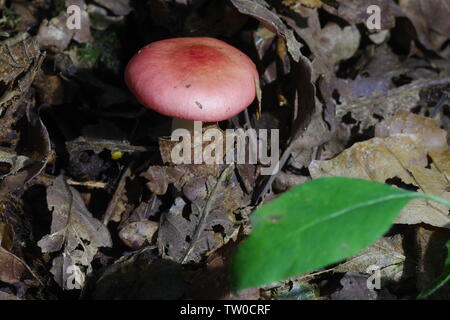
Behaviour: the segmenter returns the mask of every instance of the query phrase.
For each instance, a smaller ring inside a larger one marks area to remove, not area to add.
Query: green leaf
[[[448,254],[446,260],[444,264],[444,270],[442,274],[435,282],[431,287],[426,290],[423,291],[418,297],[418,299],[423,299],[429,296],[435,292],[450,280],[450,241],[448,241],[446,245]]]
[[[233,260],[231,273],[234,289],[238,290],[263,285],[315,270],[340,261],[356,254],[382,236],[389,228],[403,207],[413,198],[423,198],[440,202],[450,205],[448,201],[433,196],[407,191],[370,181],[340,177],[333,177],[314,180],[296,187],[285,193],[275,200],[257,209],[252,216],[253,231],[251,235],[243,241],[237,251]]]

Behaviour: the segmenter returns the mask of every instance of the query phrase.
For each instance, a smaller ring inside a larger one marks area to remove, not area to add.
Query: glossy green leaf
[[[266,284],[318,269],[352,256],[374,242],[386,232],[403,207],[413,198],[424,198],[450,204],[444,200],[424,194],[406,191],[383,184],[364,180],[339,177],[331,177],[314,180],[296,187],[285,193],[278,198],[256,210],[252,215],[253,233],[242,242],[235,255],[232,265],[232,277],[234,289],[238,290]]]

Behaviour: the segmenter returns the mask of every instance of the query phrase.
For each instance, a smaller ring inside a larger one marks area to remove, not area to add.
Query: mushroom
[[[175,38],[154,42],[141,49],[129,62],[125,71],[125,82],[140,103],[146,107],[173,118],[172,129],[181,128],[192,129],[194,121],[213,122],[225,120],[235,116],[246,108],[254,101],[259,80],[257,69],[251,59],[235,47],[217,39],[205,37],[188,37],[186,38]]]

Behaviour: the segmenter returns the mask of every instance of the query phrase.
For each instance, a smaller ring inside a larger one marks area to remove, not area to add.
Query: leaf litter
[[[321,176],[341,175],[379,181],[449,199],[449,102],[444,98],[450,93],[449,34],[448,4],[444,1],[405,0],[347,1],[291,0],[262,1],[190,1],[64,0],[51,2],[14,0],[0,5],[0,256],[0,297],[7,299],[37,298],[31,288],[39,288],[40,297],[68,297],[53,288],[82,289],[87,298],[202,298],[207,297],[232,298],[225,274],[234,249],[251,230],[249,216],[255,208],[297,185]],[[121,71],[129,58],[146,42],[177,36],[211,36],[224,39],[240,48],[253,59],[261,74],[258,101],[243,114],[220,124],[220,128],[280,128],[280,171],[269,177],[259,176],[259,165],[178,165],[169,161],[173,143],[164,138],[170,130],[170,119],[143,109],[124,88]],[[327,269],[243,292],[239,298],[262,299],[374,299],[413,298],[441,275],[449,224],[448,207],[416,199],[402,212],[391,232],[353,258]],[[378,293],[364,288],[370,264],[380,265],[384,290]],[[81,7],[81,30],[68,30],[66,8],[74,4]],[[368,5],[381,7],[381,30],[375,32],[366,27]],[[448,298],[446,285],[433,297]]]

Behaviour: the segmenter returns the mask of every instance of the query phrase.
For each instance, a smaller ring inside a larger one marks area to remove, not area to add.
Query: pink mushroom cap
[[[212,38],[202,37],[194,38],[175,38],[154,42],[140,50],[129,62],[125,71],[125,82],[141,104],[162,114],[177,118],[209,122],[220,121],[231,118],[242,111],[252,103],[256,95],[256,87],[260,81],[257,70],[251,59],[239,50],[222,41]]]

